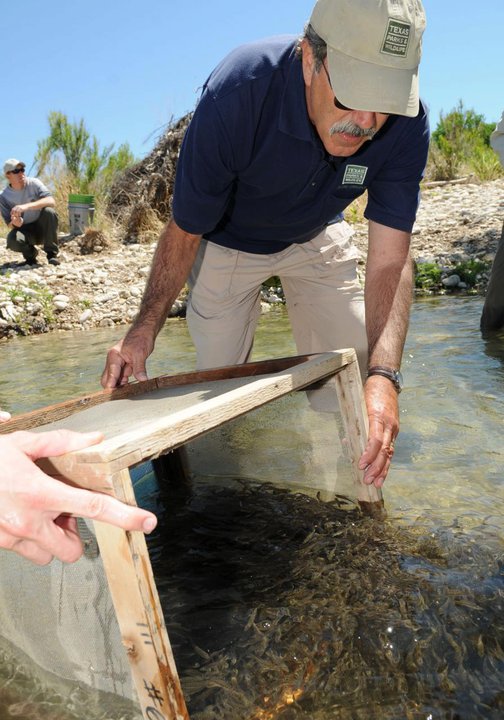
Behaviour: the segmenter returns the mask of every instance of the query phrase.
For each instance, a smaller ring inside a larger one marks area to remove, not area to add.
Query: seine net
[[[92,524],[78,520],[85,547],[84,556],[75,564],[64,564],[56,560],[46,567],[38,567],[10,552],[0,550],[0,720],[18,717],[29,720],[142,720],[141,712]],[[149,462],[131,470],[137,503],[158,513],[160,509],[159,497],[168,492],[167,514],[179,502],[197,503],[198,489],[236,487],[242,491],[246,483],[287,488],[288,492],[301,493],[328,500],[353,494],[352,481],[340,439],[343,434],[339,415],[312,411],[304,393],[292,393],[208,433],[186,445],[190,472],[187,478],[159,487]],[[189,702],[198,665],[186,659],[187,632],[191,634],[191,653],[201,662],[198,633],[192,633],[191,620],[184,612],[185,599],[178,588],[164,591],[165,561],[171,541],[162,528],[154,539],[154,559],[149,537],[153,568],[177,665],[180,659],[183,665],[182,688]],[[192,555],[201,551],[196,547],[186,547],[181,552],[191,562]],[[206,710],[199,717],[221,717]],[[177,619],[181,613],[186,627],[182,629]],[[247,490],[246,498],[256,497]]]

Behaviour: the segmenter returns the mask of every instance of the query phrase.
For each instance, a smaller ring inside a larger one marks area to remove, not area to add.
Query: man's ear
[[[315,59],[311,47],[306,38],[301,41],[302,60],[303,74],[305,84],[308,88],[311,85],[313,73],[315,72]]]

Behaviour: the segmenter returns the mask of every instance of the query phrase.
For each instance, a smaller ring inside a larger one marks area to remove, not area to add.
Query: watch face
[[[399,390],[402,390],[404,385],[403,377],[400,371],[395,371],[394,374],[395,374],[396,382],[397,385]]]

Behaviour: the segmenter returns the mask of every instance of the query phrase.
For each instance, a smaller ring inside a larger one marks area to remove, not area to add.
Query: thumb
[[[141,361],[133,366],[133,374],[137,381],[144,381],[148,379],[145,362]]]

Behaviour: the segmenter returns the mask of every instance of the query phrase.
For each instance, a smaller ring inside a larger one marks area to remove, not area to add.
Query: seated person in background
[[[22,253],[26,263],[30,265],[37,264],[37,255],[36,244],[42,244],[49,263],[53,265],[60,265],[57,256],[59,251],[57,239],[58,217],[54,209],[55,201],[47,187],[39,179],[25,176],[25,164],[14,158],[4,161],[4,172],[9,184],[0,194],[0,211],[5,222],[11,229],[7,237],[7,249]]]
[[[496,331],[504,327],[504,222],[503,224],[502,233],[493,263],[480,323],[480,327],[483,332],[488,331]],[[501,119],[491,136],[490,141],[493,148],[499,156],[502,164],[504,165],[504,113],[503,111]]]
[[[157,519],[152,513],[134,506],[129,506],[106,494],[75,488],[45,474],[34,462],[39,458],[60,455],[96,444],[102,439],[101,433],[78,433],[66,430],[58,430],[44,433],[14,432],[0,436],[0,548],[11,550],[40,565],[47,564],[55,557],[64,562],[74,562],[83,554],[83,547],[77,528],[76,516],[106,522],[126,530],[137,530],[149,533],[156,527]],[[0,410],[0,421],[9,420],[9,414]]]

